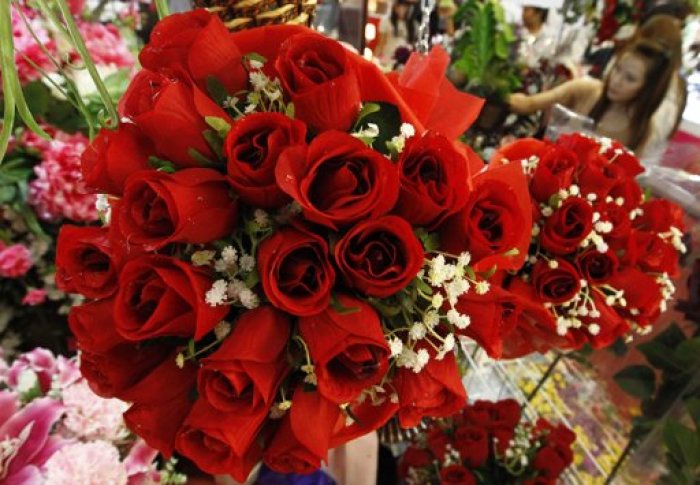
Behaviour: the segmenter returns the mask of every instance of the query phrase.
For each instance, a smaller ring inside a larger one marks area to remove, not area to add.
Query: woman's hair
[[[675,69],[679,69],[682,62],[682,33],[679,24],[679,20],[674,16],[663,14],[658,14],[651,17],[641,24],[635,34],[634,41],[645,39],[654,41],[664,46],[670,52]]]
[[[629,148],[635,150],[642,146],[647,139],[650,132],[650,124],[653,115],[661,104],[669,88],[671,80],[676,73],[672,53],[669,48],[660,42],[648,39],[640,39],[628,46],[617,58],[616,64],[628,54],[635,55],[645,60],[647,67],[644,83],[630,106],[631,110],[629,128],[631,134]],[[611,75],[609,73],[605,80],[601,96],[590,111],[589,115],[597,124],[603,116],[611,106],[611,102],[607,95]]]

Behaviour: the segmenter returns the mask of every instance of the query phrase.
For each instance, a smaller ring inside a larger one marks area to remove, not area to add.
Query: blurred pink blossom
[[[27,291],[26,295],[23,297],[22,302],[23,305],[32,306],[36,306],[41,304],[45,302],[47,297],[47,293],[45,289],[32,289]]]
[[[0,277],[9,278],[18,278],[24,276],[32,266],[31,254],[28,248],[20,244],[15,244],[7,247],[3,245],[0,249]]]
[[[45,54],[30,32],[16,7],[12,4],[12,26],[15,49],[15,57],[20,83],[24,84],[39,79],[42,74],[32,65],[35,64],[48,73],[55,71],[55,66]],[[24,7],[20,7],[32,29],[43,46],[55,58],[56,50],[56,45],[44,26],[44,21],[36,12]]]
[[[56,139],[52,140],[41,154],[42,162],[33,168],[37,178],[30,183],[29,192],[29,202],[35,209],[40,218],[49,221],[57,221],[64,218],[76,221],[92,221],[97,219],[97,213],[95,208],[96,196],[88,193],[81,178],[80,163],[80,157],[88,144],[88,139],[83,135],[78,133],[71,135],[59,132]]]
[[[104,24],[88,22],[79,22],[79,29],[86,44],[88,50],[95,64],[100,65],[111,65],[120,68],[130,68],[134,65],[135,61],[134,57],[117,28],[111,24],[104,25]]]
[[[126,466],[121,462],[117,448],[110,443],[103,441],[95,441],[86,443],[75,443],[64,446],[46,461],[45,471],[46,483],[53,485],[102,485],[106,484],[115,485],[126,485],[128,480]]]
[[[19,383],[21,374],[28,370],[33,371],[37,376],[41,390],[44,394],[50,390],[53,377],[57,370],[57,362],[55,357],[49,350],[42,348],[35,348],[30,352],[20,355],[11,365],[7,373],[7,383],[10,388],[16,388]]]
[[[82,379],[63,390],[62,397],[66,412],[64,424],[68,431],[72,434],[88,440],[99,439],[110,441],[118,441],[129,434],[125,427],[122,415],[129,407],[126,403],[117,399],[106,399],[98,398],[90,388],[86,380]]]

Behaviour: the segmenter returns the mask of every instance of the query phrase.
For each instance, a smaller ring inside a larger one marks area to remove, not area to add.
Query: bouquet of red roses
[[[553,348],[576,349],[589,342],[595,349],[608,346],[621,336],[648,332],[675,292],[671,278],[678,274],[679,253],[684,252],[682,209],[665,200],[653,199],[644,194],[635,177],[643,171],[638,159],[618,142],[576,134],[561,136],[555,143],[530,139],[516,141],[495,153],[491,162],[494,166],[513,164],[522,165],[528,173],[533,215],[532,239],[526,263],[519,271],[497,275],[500,285],[487,295],[465,295],[459,307],[461,311],[480,315],[479,324],[464,330],[495,356],[513,357]],[[489,324],[496,319],[498,325]]]
[[[443,76],[450,58],[441,50],[411,59],[401,75],[384,76],[374,65],[345,50],[340,44],[299,26],[273,26],[230,34],[218,18],[202,10],[167,17],[157,25],[140,58],[143,67],[120,102],[121,126],[101,131],[82,158],[86,184],[102,194],[99,203],[105,227],[64,226],[58,240],[57,281],[63,289],[84,295],[89,301],[71,310],[70,324],[81,350],[81,370],[97,393],[133,403],[124,416],[129,428],[167,456],[175,450],[209,473],[228,473],[243,481],[259,459],[279,472],[309,472],[320,466],[329,449],[383,425],[395,413],[403,426],[414,426],[425,416],[447,416],[463,407],[466,398],[455,357],[456,330],[470,326],[470,315],[457,310],[460,295],[489,293],[488,277],[498,269],[516,269],[522,264],[530,237],[530,204],[524,172],[515,164],[482,171],[482,161],[455,139],[474,118],[481,104],[456,90]]]
[[[511,484],[538,485],[555,484],[557,479],[573,461],[572,446],[576,438],[575,433],[565,426],[560,424],[555,426],[541,417],[536,423],[522,422],[519,403],[511,398],[497,402],[479,401],[465,407],[460,413],[448,419],[435,420],[406,450],[400,462],[400,477],[409,485],[429,485]]]

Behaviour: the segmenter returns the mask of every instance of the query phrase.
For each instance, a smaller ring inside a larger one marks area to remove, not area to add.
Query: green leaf
[[[14,200],[17,195],[17,188],[13,185],[4,185],[0,187],[0,204],[8,204]]]
[[[345,315],[359,312],[361,308],[357,307],[346,307],[339,301],[335,295],[332,295],[330,305],[337,313],[341,315]]]
[[[223,140],[221,136],[216,132],[212,130],[204,130],[202,133],[203,138],[205,139],[209,146],[219,159],[223,159]]]
[[[696,337],[685,341],[679,344],[673,355],[679,362],[687,372],[693,372],[700,367],[700,337]]]
[[[251,53],[244,55],[243,58],[246,64],[251,61],[257,61],[264,64],[267,63],[267,59],[265,57],[260,54],[255,52],[251,52]]]
[[[433,291],[432,287],[427,284],[423,279],[419,278],[415,278],[414,281],[419,290],[425,294],[429,295],[433,295]]]
[[[653,341],[662,343],[664,345],[672,349],[674,349],[681,343],[686,340],[686,336],[677,324],[673,323],[674,324],[669,325],[668,328],[654,338]]]
[[[367,116],[376,112],[380,111],[381,107],[377,103],[373,103],[364,103],[361,108],[356,121],[355,126],[359,126],[363,119]],[[352,130],[355,131],[357,130]]]
[[[228,94],[224,86],[219,79],[213,76],[208,76],[206,82],[206,87],[207,91],[210,96],[219,106],[223,106],[224,103],[228,97]]]
[[[488,271],[479,273],[482,278],[485,279],[489,279],[496,273],[497,269],[498,269],[496,265],[492,266]]]
[[[673,349],[656,340],[652,340],[638,345],[637,348],[645,357],[649,364],[666,372],[680,371],[684,370],[681,364],[674,356]]]
[[[285,110],[285,115],[290,118],[294,119],[295,117],[295,107],[293,103],[289,102],[286,107]]]
[[[625,368],[614,375],[614,379],[619,386],[626,392],[631,395],[641,399],[646,399],[652,396],[655,388],[655,375],[652,369],[643,365],[634,365]]]
[[[202,166],[205,167],[210,167],[215,165],[215,163],[202,154],[194,148],[188,148],[188,155]]]
[[[221,138],[225,138],[232,126],[224,119],[219,117],[210,116],[205,117],[205,121]]]
[[[389,318],[396,317],[401,311],[401,307],[397,306],[390,305],[385,303],[385,300],[381,300],[374,298],[369,298],[368,300],[371,305],[383,316]]]
[[[685,400],[685,404],[686,408],[694,423],[696,428],[696,432],[700,432],[700,397],[692,397]]]
[[[379,135],[374,139],[373,148],[385,154],[390,154],[385,144],[394,137],[399,135],[402,121],[400,113],[397,107],[393,104],[382,102],[373,102],[369,104],[375,104],[379,106],[379,110],[366,114],[361,121],[357,123],[357,129],[360,130],[366,129],[370,123],[376,124],[379,130]]]
[[[34,81],[24,86],[23,89],[24,95],[30,110],[36,117],[43,117],[48,111],[51,100],[51,95],[48,88],[40,81]]]
[[[175,173],[176,169],[175,165],[171,162],[167,160],[161,159],[155,156],[149,156],[149,165],[155,169],[162,172],[171,173]]]
[[[668,447],[669,453],[681,463],[690,467],[696,467],[700,465],[700,436],[696,431],[686,427],[675,420],[669,419],[664,426],[663,433],[664,444]]]
[[[249,273],[248,274],[245,278],[244,282],[245,284],[248,288],[252,288],[259,283],[260,279],[258,271],[254,269],[254,270]]]

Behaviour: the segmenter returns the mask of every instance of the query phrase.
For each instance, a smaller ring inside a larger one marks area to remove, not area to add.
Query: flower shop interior
[[[0,485],[262,484],[391,485],[699,484],[700,480],[700,0],[3,0],[0,4],[0,98],[4,107],[0,135]]]

